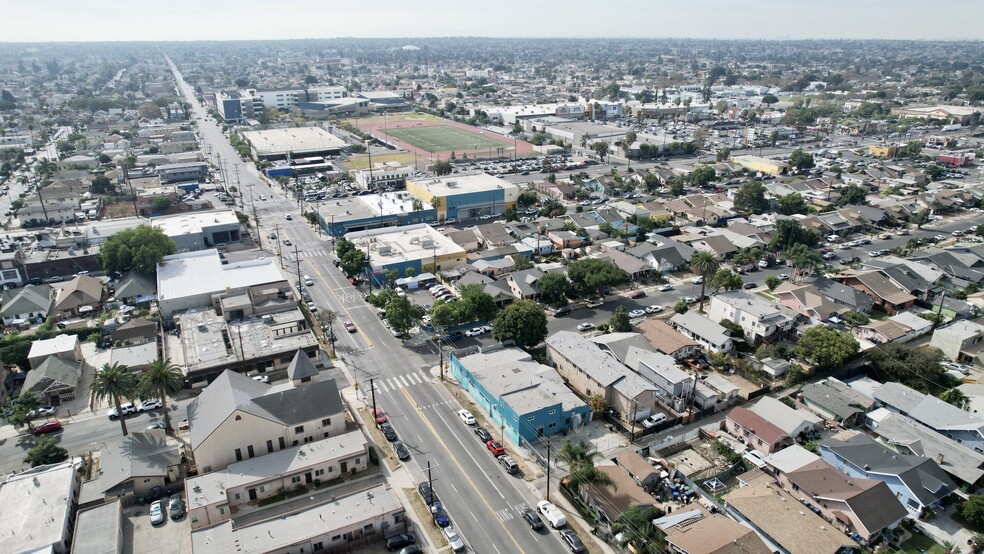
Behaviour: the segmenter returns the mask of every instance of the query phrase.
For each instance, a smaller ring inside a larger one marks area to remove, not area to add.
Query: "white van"
[[[309,276],[304,274],[303,279],[303,280],[306,286],[312,286],[314,283],[313,279]]]
[[[566,525],[566,518],[562,512],[553,504],[548,501],[540,501],[537,505],[537,509],[548,521],[554,529],[558,529]]]

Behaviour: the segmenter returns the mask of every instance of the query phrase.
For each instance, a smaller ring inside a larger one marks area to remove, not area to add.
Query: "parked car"
[[[269,376],[265,375],[256,375],[252,377],[253,380],[264,383],[269,383]]]
[[[537,507],[538,512],[543,515],[554,529],[558,529],[565,526],[567,523],[566,518],[562,512],[553,504],[546,500],[538,502]]]
[[[447,513],[443,508],[440,502],[434,502],[431,507],[431,512],[435,523],[440,527],[446,527],[450,525],[451,521]]]
[[[136,407],[131,403],[128,402],[121,405],[120,408],[123,416],[130,415],[136,413],[137,411]],[[110,420],[114,420],[118,418],[119,414],[115,407],[109,410],[107,414]]]
[[[464,337],[463,333],[456,331],[450,333],[446,336],[447,340],[453,342],[461,339]]]
[[[167,425],[163,422],[159,422],[154,424],[147,427],[146,426],[146,430],[165,430]]]
[[[563,306],[556,309],[554,313],[554,317],[561,317],[570,314],[572,310],[569,306]]]
[[[642,421],[642,424],[646,429],[654,427],[667,420],[666,414],[662,413],[659,413],[651,415]]]
[[[465,334],[466,337],[474,337],[482,335],[486,332],[484,327],[476,327],[478,328],[473,328],[466,331]]]
[[[643,317],[646,315],[646,311],[641,309],[637,309],[629,312],[628,315],[631,318],[638,318]]]
[[[641,298],[646,296],[646,295],[645,291],[641,290],[637,290],[627,294],[628,298],[635,299]]]
[[[672,285],[668,284],[664,284],[660,286],[658,290],[661,292],[665,292],[672,291],[673,289]]]
[[[166,519],[164,509],[164,505],[162,500],[157,500],[151,504],[150,510],[151,522],[154,526],[160,525],[164,523]]]
[[[347,332],[351,333],[355,333],[356,332],[356,328],[354,324],[349,320],[345,320],[343,323],[343,327],[345,328]]]
[[[475,425],[476,421],[473,415],[467,410],[462,409],[457,412],[458,417],[467,425]]]
[[[560,532],[562,540],[568,548],[573,554],[579,554],[587,551],[583,543],[573,530],[567,529]]]
[[[499,442],[494,440],[486,441],[486,447],[493,455],[497,457],[505,454],[505,451],[503,447]]]
[[[519,471],[519,467],[517,463],[510,456],[506,455],[502,455],[497,458],[498,461],[508,473],[513,474],[517,473]]]
[[[525,521],[529,524],[532,530],[538,530],[542,529],[544,525],[543,522],[539,516],[534,510],[528,508],[523,511],[522,516]]]
[[[697,276],[693,278],[692,277],[691,282],[693,284],[701,284],[705,281],[704,280],[703,276]]]
[[[585,305],[586,307],[590,309],[599,308],[599,307],[603,306],[603,300],[597,299],[589,301]]]
[[[417,488],[419,493],[426,504],[429,505],[433,503],[438,501],[438,497],[434,492],[429,483],[425,481],[418,484]]]
[[[754,283],[748,282],[750,283],[744,283],[743,285],[743,289],[749,290],[747,289],[752,289],[756,288],[757,285]]]
[[[394,442],[398,440],[398,437],[396,432],[392,425],[388,423],[381,424],[381,431],[386,439],[390,442]]]
[[[399,460],[408,460],[410,457],[410,452],[406,445],[400,441],[396,441],[393,445],[394,450]]]
[[[477,425],[474,429],[475,433],[484,444],[493,439],[492,435],[484,428]]]
[[[39,435],[46,434],[62,430],[62,424],[57,420],[50,420],[34,428],[33,435]]]
[[[185,504],[180,496],[170,497],[168,505],[168,510],[170,513],[170,518],[174,521],[179,520],[185,513]]]
[[[662,312],[664,309],[662,306],[658,305],[651,305],[644,310],[648,314],[654,314]]]
[[[164,406],[160,399],[153,399],[142,402],[137,411],[142,412],[160,408]]]
[[[407,546],[412,545],[416,542],[416,538],[414,534],[410,533],[400,533],[398,534],[392,535],[386,538],[386,546],[388,550],[392,551],[403,548]]]
[[[577,328],[580,331],[587,331],[595,328],[594,324],[587,322],[585,322],[578,325]]]
[[[378,408],[373,411],[373,416],[376,424],[382,424],[387,422],[387,417],[384,412],[381,408]]]
[[[453,552],[461,552],[465,547],[464,543],[453,527],[448,526],[443,529],[443,531],[450,547]]]
[[[33,417],[46,416],[53,416],[56,412],[56,408],[52,406],[39,406],[37,409],[32,411],[30,415]]]

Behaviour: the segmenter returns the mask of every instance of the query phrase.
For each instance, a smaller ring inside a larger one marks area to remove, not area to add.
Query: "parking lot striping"
[[[465,470],[455,455],[449,448],[428,418],[421,410],[418,415],[437,441],[445,450],[449,455],[452,461],[458,468],[467,482],[468,482],[475,492],[477,496],[485,505],[488,511],[494,513],[494,510],[489,502],[480,492],[468,473]],[[499,521],[501,527],[512,542],[516,548],[517,552],[525,552],[520,546],[517,540],[505,525]],[[403,389],[402,391],[408,402],[416,407],[416,403],[407,390]],[[470,512],[474,520],[479,523],[473,512]]]

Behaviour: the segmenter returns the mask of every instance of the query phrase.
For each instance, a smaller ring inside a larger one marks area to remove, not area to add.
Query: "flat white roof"
[[[160,228],[168,237],[199,233],[205,228],[222,225],[239,225],[238,217],[230,210],[200,212],[157,218],[151,221],[152,226]]]
[[[158,298],[162,301],[223,291],[227,288],[233,289],[286,280],[272,259],[265,258],[235,262],[223,266],[217,250],[209,249],[166,256],[158,267]]]
[[[405,226],[380,228],[349,233],[344,236],[362,250],[370,249],[370,260],[374,266],[390,265],[410,260],[424,260],[428,262],[436,256],[440,257],[455,254],[464,256],[466,251],[453,241],[427,224],[416,224]]]
[[[273,129],[261,131],[249,131],[242,133],[244,138],[260,156],[265,156],[290,153],[297,154],[330,150],[335,150],[345,147],[347,143],[321,127],[295,127],[297,128]]]
[[[67,520],[71,515],[75,485],[76,464],[72,461],[48,466],[44,466],[22,473],[10,476],[0,487],[0,533],[0,552],[35,552],[66,539]]]
[[[486,173],[478,173],[470,175],[453,175],[444,177],[414,180],[409,181],[424,190],[438,197],[444,197],[459,194],[492,191],[498,189],[503,189],[507,201],[514,200],[518,197],[519,191],[518,186],[505,180]]]

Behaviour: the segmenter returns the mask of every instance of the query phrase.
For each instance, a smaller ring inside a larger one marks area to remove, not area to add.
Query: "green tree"
[[[779,99],[775,95],[767,94],[762,97],[762,103],[767,105],[771,105],[779,102]]]
[[[969,523],[973,528],[979,528],[984,527],[984,496],[980,495],[970,495],[965,501],[960,504],[959,509],[961,517]]]
[[[137,384],[137,389],[141,397],[145,399],[159,398],[163,405],[163,410],[166,432],[172,431],[168,402],[168,397],[176,393],[184,388],[184,375],[180,368],[172,363],[169,358],[158,358],[149,364],[146,370],[140,374]]]
[[[613,485],[611,478],[605,473],[598,471],[594,461],[602,455],[592,447],[594,446],[580,438],[576,444],[565,438],[562,446],[557,452],[557,457],[568,463],[569,469],[567,483],[575,492],[583,485],[589,484],[594,485]]]
[[[603,141],[596,141],[590,145],[590,149],[594,151],[599,157],[603,162],[608,154],[610,148],[608,143]]]
[[[944,175],[946,170],[942,167],[934,163],[931,163],[926,166],[925,171],[926,174],[929,179],[934,182],[942,179]]]
[[[512,255],[513,265],[514,271],[520,271],[533,268],[534,266],[533,262],[528,257],[521,255]]]
[[[528,208],[536,203],[540,200],[535,192],[530,190],[527,190],[519,194],[517,198],[517,203],[524,208]]]
[[[685,190],[684,183],[680,180],[672,180],[669,187],[671,195],[675,197],[682,196]]]
[[[799,273],[804,273],[808,274],[818,267],[823,266],[823,260],[819,253],[803,244],[793,244],[784,254],[785,258],[789,261],[794,270],[793,273],[795,277]]]
[[[922,392],[936,395],[958,385],[958,381],[945,373],[945,369],[941,364],[944,356],[939,349],[931,347],[925,348],[912,348],[892,342],[866,351],[866,358],[873,368],[874,373],[886,381],[895,381]]]
[[[52,437],[44,437],[38,440],[28,452],[23,462],[29,464],[32,468],[40,466],[62,462],[68,459],[69,455],[67,450],[59,446]]]
[[[945,402],[964,410],[969,404],[969,399],[963,391],[955,387],[947,390],[939,394],[938,397]]]
[[[547,319],[543,309],[534,302],[527,300],[518,300],[502,310],[496,318],[492,336],[500,343],[512,339],[520,348],[528,348],[541,343],[547,337]]]
[[[792,193],[781,197],[778,201],[778,208],[780,213],[784,215],[805,214],[809,213],[809,207],[803,197],[798,193]]]
[[[385,308],[386,316],[386,321],[393,330],[402,335],[414,326],[414,317],[416,314],[416,309],[406,297],[401,297],[397,297],[389,301]]]
[[[766,190],[763,184],[757,181],[750,181],[742,186],[735,194],[734,201],[734,206],[736,210],[746,213],[759,214],[766,212],[769,208],[769,202],[766,196]]]
[[[25,426],[33,432],[34,428],[32,422],[35,416],[35,411],[40,405],[40,400],[33,392],[23,392],[12,400],[11,404],[4,409],[3,414],[3,419],[18,429]]]
[[[770,275],[766,277],[765,282],[766,286],[768,287],[770,291],[774,291],[782,282],[782,281],[778,276],[774,275]]]
[[[444,160],[439,160],[433,164],[432,169],[435,175],[439,176],[443,176],[451,174],[453,169],[452,165],[450,161]]]
[[[478,285],[467,285],[460,288],[461,301],[471,314],[475,321],[491,321],[495,318],[498,308],[492,296],[487,293]]]
[[[623,146],[625,150],[626,156],[628,159],[631,145],[635,143],[637,139],[637,135],[635,131],[630,131],[627,132],[622,141]]]
[[[850,184],[840,188],[838,190],[839,197],[836,202],[837,206],[854,205],[867,205],[867,190],[855,184]]]
[[[870,322],[870,318],[865,314],[851,309],[840,317],[850,326],[855,327],[868,324]]]
[[[362,274],[368,267],[368,260],[365,252],[357,248],[347,251],[344,255],[339,258],[339,267],[347,276],[357,276]]]
[[[704,302],[705,290],[708,280],[717,272],[720,267],[720,262],[711,252],[705,251],[696,251],[692,256],[690,263],[690,267],[695,274],[702,277],[699,309],[702,313]]]
[[[716,293],[722,289],[728,291],[741,289],[743,284],[742,277],[730,269],[722,268],[717,271],[710,280],[710,285]]]
[[[680,299],[674,306],[674,311],[680,314],[685,313],[690,309],[687,303],[684,299]]]
[[[171,205],[170,197],[165,196],[155,196],[151,202],[151,207],[153,212],[158,213],[168,209]]]
[[[813,168],[815,165],[815,161],[813,155],[805,152],[801,149],[795,149],[790,155],[789,161],[790,165],[799,170],[804,170]]]
[[[107,363],[97,372],[91,384],[90,390],[93,398],[100,401],[108,399],[113,403],[117,412],[124,437],[128,435],[125,418],[122,412],[122,398],[132,398],[137,391],[138,383],[137,377],[127,366],[117,363],[109,364]]]
[[[827,326],[815,326],[804,332],[796,345],[796,354],[798,358],[810,362],[820,370],[824,370],[839,367],[858,353],[860,346],[857,340],[849,334]]]
[[[132,269],[143,274],[154,274],[158,265],[165,256],[172,254],[176,251],[176,246],[172,240],[166,236],[161,228],[147,225],[141,225],[135,228],[116,232],[102,244],[101,249],[95,258],[106,272],[117,272],[124,273]]]
[[[717,175],[713,167],[706,165],[702,165],[694,170],[688,175],[689,182],[697,186],[703,187],[715,180]]]
[[[547,273],[536,283],[540,293],[541,300],[554,308],[558,308],[568,304],[568,295],[571,290],[571,285],[566,276],[562,273]]]
[[[90,190],[93,194],[104,195],[113,195],[117,193],[116,185],[108,178],[104,175],[99,175],[93,179],[90,186]]]
[[[626,332],[631,331],[632,326],[627,312],[623,306],[617,306],[610,317],[609,322],[609,328],[614,332]]]
[[[723,147],[716,152],[716,158],[715,158],[717,162],[722,162],[726,161],[730,158],[731,154],[731,149],[728,147]]]
[[[603,295],[605,289],[619,285],[627,281],[627,274],[610,260],[597,258],[582,258],[571,263],[567,269],[567,275],[575,291],[582,296],[596,293]]]
[[[816,247],[819,242],[820,237],[815,233],[804,228],[798,221],[791,219],[778,219],[768,247],[774,251],[782,251],[787,249],[793,245],[801,243],[811,248]]]
[[[632,551],[638,554],[662,554],[668,550],[664,547],[664,543],[652,522],[664,515],[664,511],[652,506],[641,507],[637,505],[622,513],[612,525],[612,532],[620,538],[620,546],[624,547],[632,545]]]

